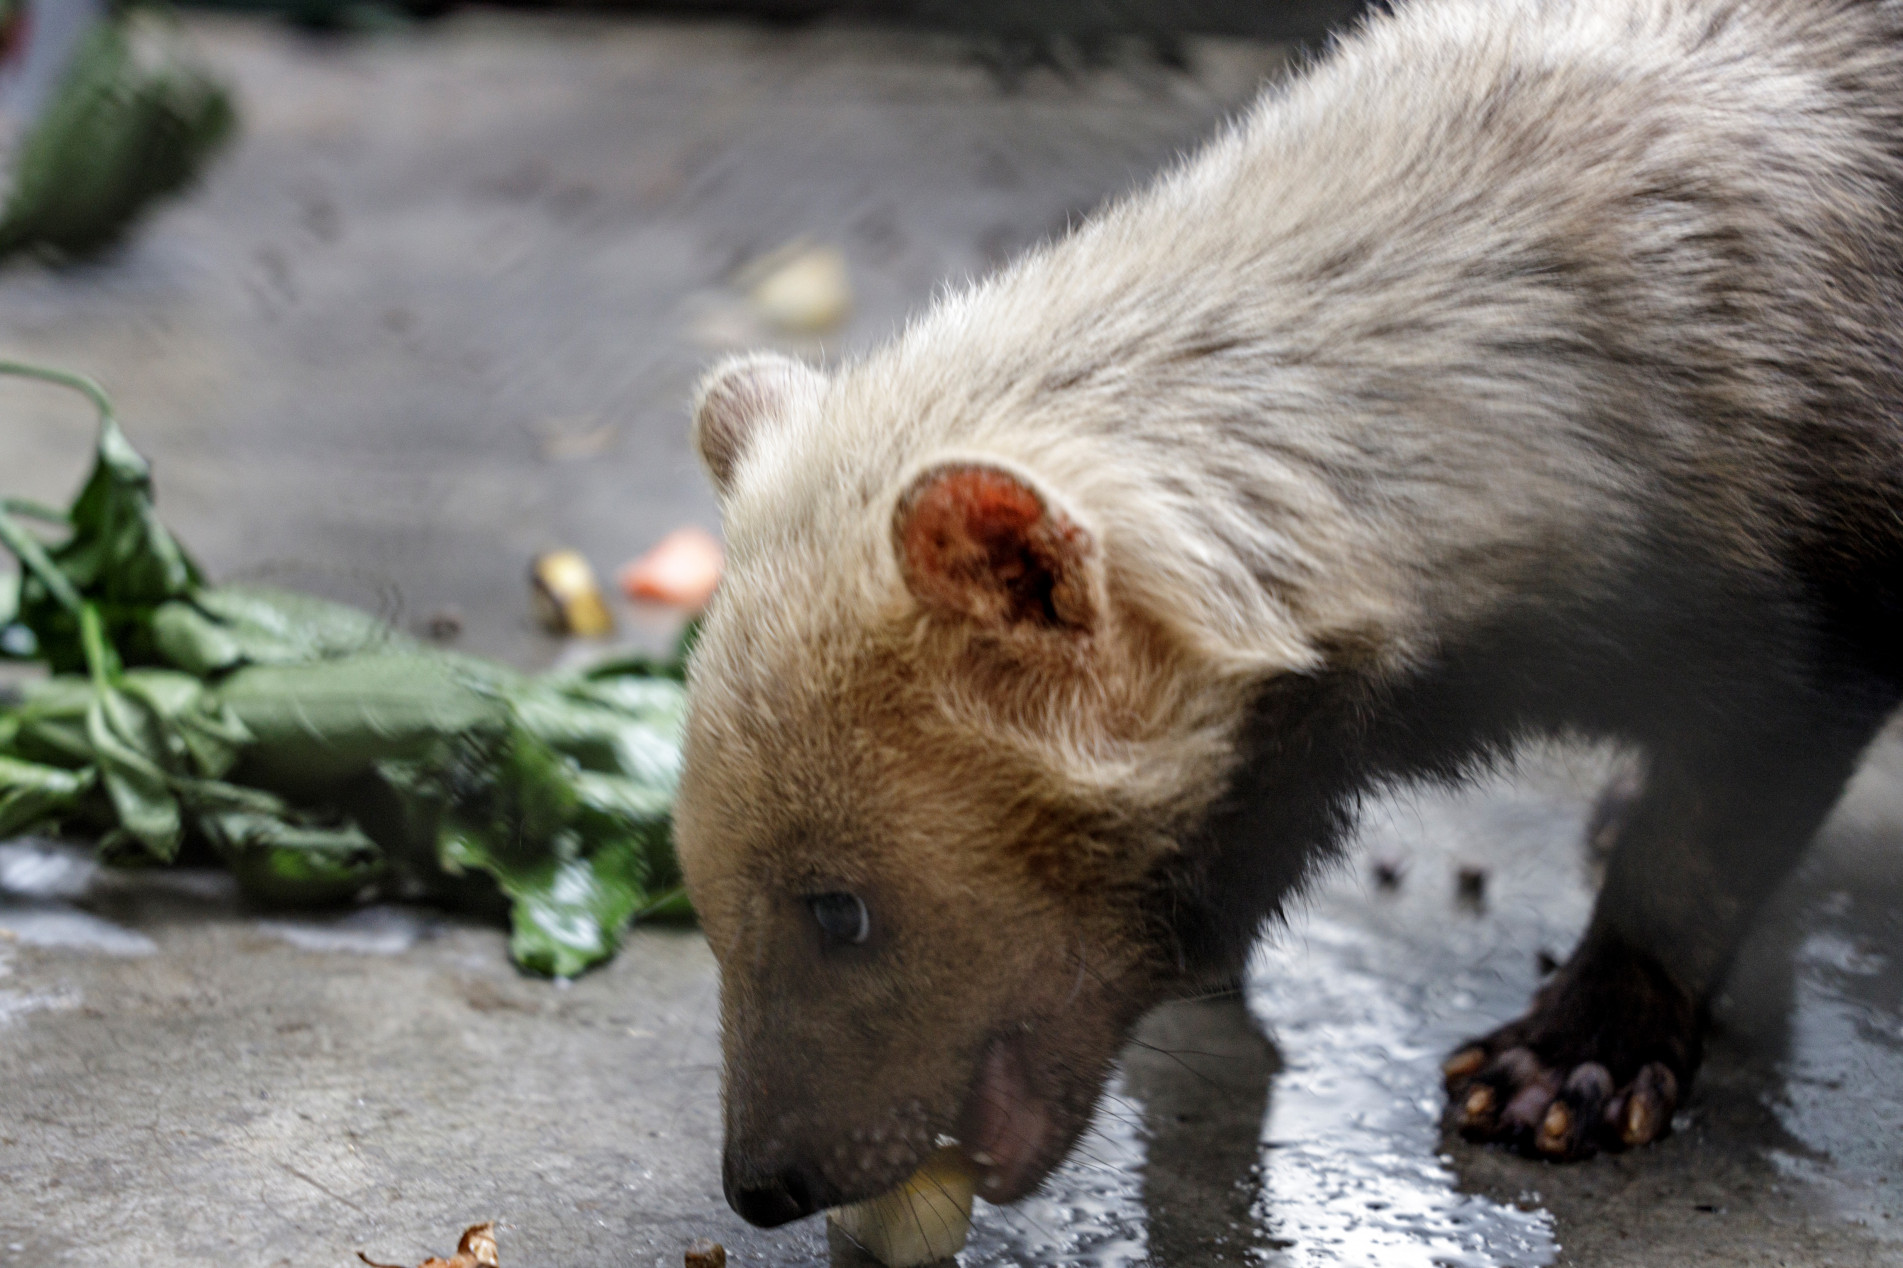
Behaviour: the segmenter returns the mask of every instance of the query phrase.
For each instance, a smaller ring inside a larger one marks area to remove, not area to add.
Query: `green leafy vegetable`
[[[293,665],[332,660],[383,650],[414,649],[417,645],[367,613],[312,597],[268,589],[226,588],[195,590],[189,598],[163,603],[154,609],[151,624],[155,653],[164,661],[203,677],[247,665]]]
[[[95,384],[55,372],[0,363],[0,368],[84,390],[102,415],[95,468],[69,513],[0,503],[0,540],[22,564],[15,608],[0,607],[0,629],[22,630],[54,673],[0,703],[0,834],[61,830],[94,836],[109,861],[170,863],[195,845],[224,859],[249,895],[273,903],[333,903],[371,892],[418,893],[484,906],[492,895],[510,906],[515,959],[534,971],[569,977],[610,956],[633,919],[689,916],[669,838],[684,704],[679,653],[671,660],[623,659],[577,673],[532,677],[489,662],[428,648],[361,612],[311,597],[272,590],[212,587],[156,516],[149,467],[126,440]]]
[[[189,185],[234,131],[236,116],[228,95],[201,72],[172,57],[157,59],[136,48],[125,17],[99,23],[83,40],[53,97],[23,142],[0,223],[0,257],[28,250],[58,260],[80,257],[113,245],[151,201]]]

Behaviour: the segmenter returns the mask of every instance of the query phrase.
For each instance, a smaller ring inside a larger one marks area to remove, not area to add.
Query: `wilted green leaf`
[[[513,730],[495,746],[472,755],[466,748],[460,760],[494,772],[493,782],[474,786],[461,782],[454,766],[442,774],[446,795],[438,845],[440,863],[451,873],[479,870],[491,874],[512,903],[512,954],[526,969],[569,977],[612,955],[633,916],[651,902],[650,884],[661,876],[674,883],[667,814],[670,792],[615,775],[582,770],[574,758],[549,745],[524,725]]]
[[[630,920],[646,900],[646,859],[638,842],[628,841],[608,846],[587,857],[509,863],[497,860],[484,842],[462,835],[445,840],[445,856],[489,872],[512,901],[511,955],[523,968],[557,977],[573,977],[613,955]]]
[[[72,537],[55,554],[56,560],[82,593],[107,603],[130,607],[151,606],[189,593],[201,583],[198,570],[156,516],[150,466],[130,444],[116,421],[108,417],[101,422],[94,469],[70,511]]]
[[[323,826],[297,822],[285,815],[229,811],[203,816],[201,826],[227,860],[242,889],[252,897],[275,904],[318,905],[347,900],[385,875],[388,865],[380,849],[354,824]]]
[[[71,534],[62,542],[48,548],[0,511],[0,541],[20,557],[24,570],[18,593],[18,619],[35,634],[39,654],[58,672],[76,672],[86,666],[76,602],[92,602],[100,611],[113,655],[129,663],[148,663],[153,659],[148,626],[154,606],[189,593],[200,584],[198,570],[158,520],[153,501],[149,468],[108,414],[100,422],[94,469],[71,511]]]
[[[78,811],[82,800],[94,787],[95,777],[91,770],[74,771],[0,756],[0,839],[32,829],[58,824]]]
[[[370,653],[418,649],[418,644],[370,615],[353,608],[308,596],[262,588],[199,589],[189,598],[161,604],[152,615],[152,637],[158,656],[167,663],[203,677],[246,666],[302,664]]]
[[[58,676],[22,685],[23,704],[0,712],[0,752],[27,760],[65,767],[78,767],[90,764],[92,751],[85,732],[85,716],[94,696],[91,680],[74,676]]]
[[[21,618],[24,589],[28,578],[45,589],[51,598],[76,619],[82,600],[71,579],[54,561],[45,543],[22,526],[7,509],[0,508],[0,542],[16,556],[23,569],[20,579],[8,586],[6,618],[9,623]]]
[[[246,822],[233,819],[226,822],[236,825],[246,844],[234,854],[230,864],[241,889],[252,897],[268,903],[296,906],[327,905],[351,899],[386,875],[389,866],[377,846],[353,825],[335,829],[301,828],[268,820]]]
[[[663,790],[670,795],[678,778],[680,728],[684,710],[682,689],[667,680],[614,680],[608,683],[566,681],[536,682],[508,695],[517,723],[550,747],[574,759],[585,770],[622,775]]]
[[[577,770],[569,774],[569,780],[577,795],[578,806],[624,825],[655,825],[665,832],[672,801],[672,787],[655,785],[613,775]]]
[[[169,861],[175,857],[182,840],[182,815],[164,762],[167,748],[162,720],[143,702],[123,690],[109,685],[97,688],[86,715],[85,731],[93,759],[124,834],[139,844],[154,860]]]
[[[256,740],[244,766],[248,775],[272,788],[315,791],[370,770],[377,762],[424,757],[448,737],[499,732],[507,722],[505,708],[494,696],[470,684],[456,665],[439,656],[420,652],[362,656],[300,665],[256,666],[235,671],[217,685],[216,694]]]

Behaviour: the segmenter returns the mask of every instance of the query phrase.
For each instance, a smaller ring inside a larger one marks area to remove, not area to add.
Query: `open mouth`
[[[1032,1090],[1022,1043],[1011,1037],[998,1037],[986,1049],[962,1115],[960,1137],[964,1150],[978,1172],[977,1193],[992,1203],[1009,1203],[1029,1194],[1044,1177],[1057,1127],[1050,1103]]]
[[[1035,1091],[1030,1075],[1031,1066],[1021,1037],[1013,1035],[993,1038],[983,1052],[958,1123],[958,1147],[978,1195],[997,1205],[1013,1202],[1033,1192],[1056,1163],[1065,1140],[1057,1103]],[[825,1208],[875,1199],[888,1194],[865,1194],[855,1197],[840,1191],[813,1166],[797,1164],[763,1172],[740,1164],[730,1151],[722,1177],[730,1206],[757,1227],[775,1227]]]

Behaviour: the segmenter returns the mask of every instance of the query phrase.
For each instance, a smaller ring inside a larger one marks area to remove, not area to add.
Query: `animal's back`
[[[1903,63],[1896,6],[1816,0],[1597,0],[1575,3],[1453,1],[1399,6],[1313,72],[1276,91],[1204,154],[1067,239],[928,314],[898,343],[842,377],[834,434],[812,437],[816,470],[852,463],[874,489],[942,450],[977,450],[1023,461],[1068,489],[1138,564],[1131,575],[1188,579],[1155,606],[1188,613],[1246,659],[1250,629],[1275,632],[1284,621],[1258,601],[1271,590],[1313,637],[1351,637],[1371,594],[1437,617],[1528,585],[1527,569],[1591,577],[1650,536],[1699,539],[1743,568],[1839,568],[1844,544],[1894,555],[1903,440],[1895,422],[1903,392],[1903,161]],[[1537,557],[1519,548],[1539,523]]]

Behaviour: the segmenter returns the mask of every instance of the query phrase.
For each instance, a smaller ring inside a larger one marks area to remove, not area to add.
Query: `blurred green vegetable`
[[[80,258],[114,244],[152,201],[188,186],[235,130],[236,113],[226,92],[198,70],[169,53],[153,55],[134,39],[124,15],[99,23],[82,41],[54,94],[21,143],[0,223],[0,257],[28,250],[56,259]]]
[[[529,677],[497,664],[430,648],[353,609],[305,596],[260,589],[213,588],[156,517],[149,468],[124,437],[98,387],[76,377],[0,361],[0,369],[85,390],[102,418],[94,470],[68,513],[0,503],[0,540],[21,562],[18,585],[0,584],[0,648],[25,648],[54,671],[0,704],[0,834],[64,831],[93,835],[109,861],[168,863],[196,846],[221,856],[251,896],[274,903],[331,903],[374,892],[509,904],[516,961],[538,972],[568,977],[610,956],[636,916],[688,916],[669,835],[683,705],[679,660],[624,659],[577,673]]]

